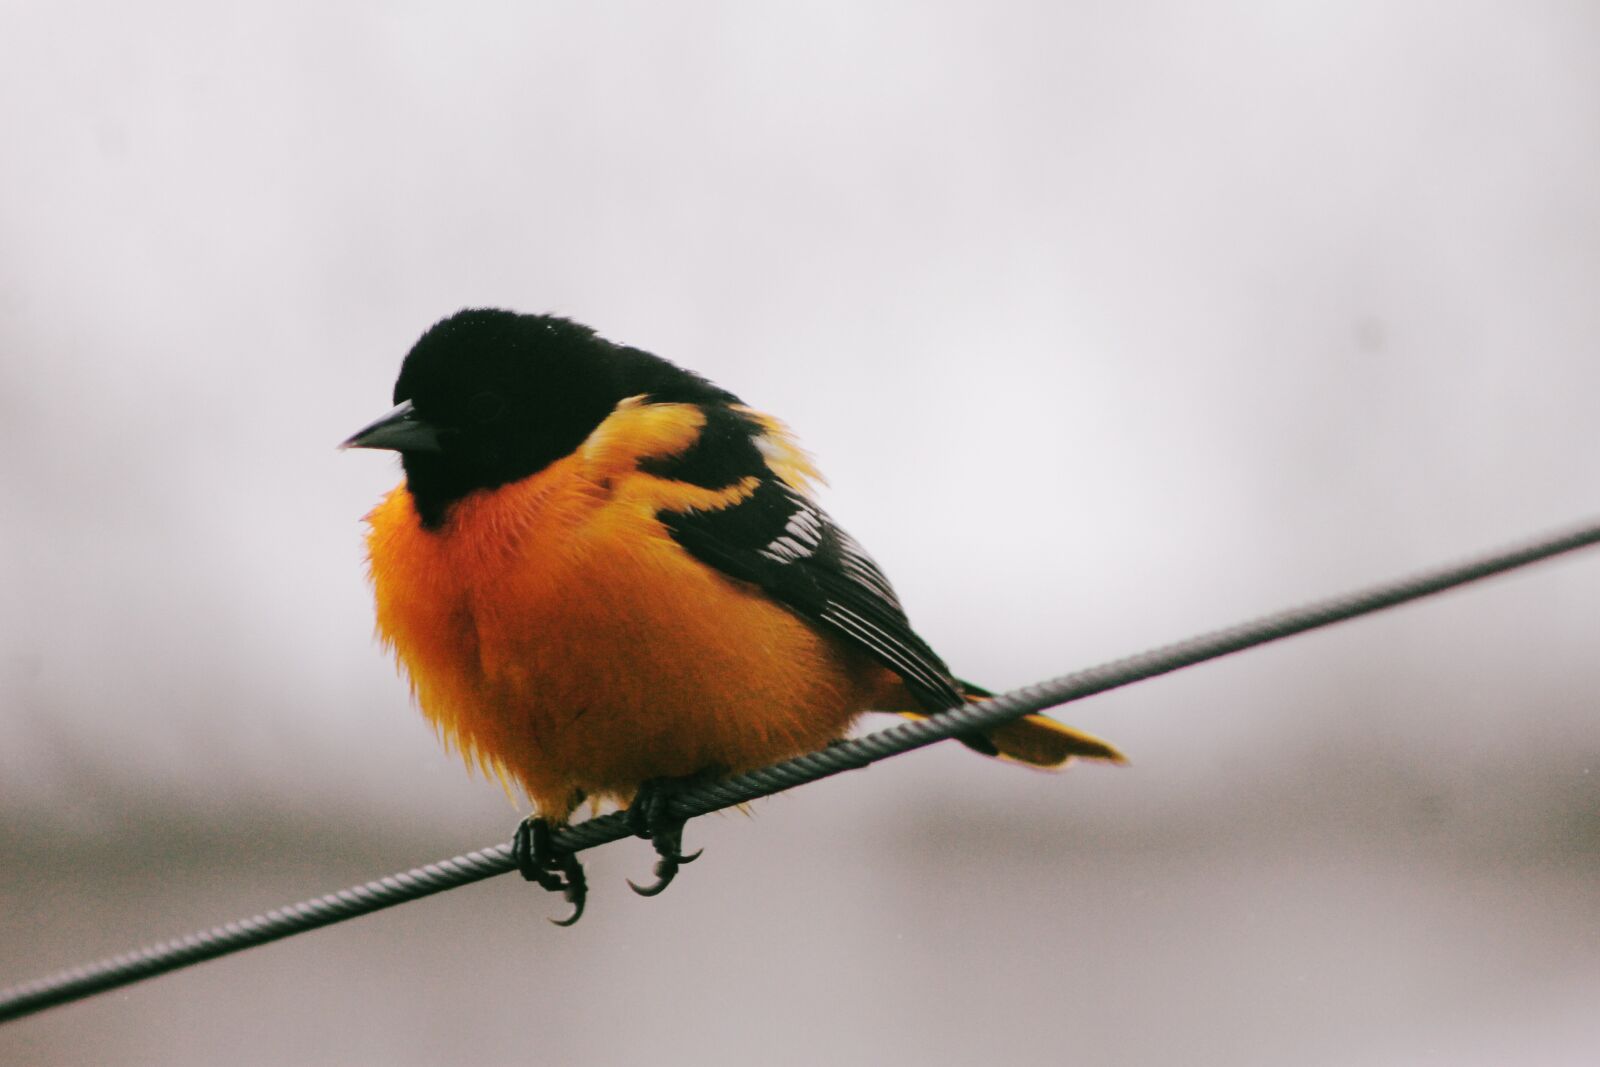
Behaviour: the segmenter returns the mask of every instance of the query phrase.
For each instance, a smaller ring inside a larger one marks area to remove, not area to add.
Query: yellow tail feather
[[[1127,764],[1127,758],[1111,743],[1042,715],[1034,714],[1002,725],[984,732],[981,736],[996,750],[995,755],[999,758],[1045,769],[1062,768],[1074,758],[1101,760],[1117,764]],[[913,719],[926,719],[927,714],[899,711],[902,716]]]

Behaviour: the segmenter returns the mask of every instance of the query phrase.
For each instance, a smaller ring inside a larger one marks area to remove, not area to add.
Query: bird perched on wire
[[[990,694],[958,679],[911,627],[890,583],[868,554],[817,506],[810,492],[819,475],[783,424],[691,372],[562,318],[483,309],[462,311],[430,327],[406,356],[392,394],[396,407],[343,445],[399,451],[406,478],[366,517],[379,632],[408,673],[417,700],[448,746],[530,799],[536,812],[520,826],[514,847],[523,876],[565,896],[580,917],[587,887],[577,856],[554,848],[551,835],[586,798],[628,804],[636,831],[655,845],[657,882],[640,893],[660,892],[682,864],[682,823],[667,815],[673,784],[746,771],[827,745],[866,710],[930,715]],[[1114,746],[1040,714],[962,740],[981,753],[1039,767],[1060,767],[1075,757],[1122,762]]]

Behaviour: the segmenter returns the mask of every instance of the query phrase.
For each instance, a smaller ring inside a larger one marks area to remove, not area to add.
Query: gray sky
[[[790,423],[831,478],[826,505],[885,565],[920,629],[962,675],[1013,686],[1593,514],[1600,359],[1600,17],[1588,3],[1150,4],[714,4],[294,5],[10,5],[0,11],[0,611],[0,860],[0,983],[506,837],[516,813],[440,751],[372,637],[358,519],[398,476],[391,457],[336,454],[333,444],[383,411],[402,354],[426,325],[464,305],[561,312],[695,369]],[[713,1060],[1007,1062],[1417,1063],[1577,1062],[1595,1046],[1597,904],[1596,560],[1579,559],[1077,706],[1063,716],[1123,744],[1135,766],[1041,777],[938,751],[690,829],[716,843],[660,902],[611,891],[649,868],[641,848],[596,853],[597,911],[574,933],[543,928],[557,905],[508,884],[438,900],[0,1031],[0,1060],[209,1063],[249,1041],[243,1062],[439,1062],[457,1022],[480,1033],[486,1063],[518,1060],[531,1027],[561,1062],[701,1061],[651,1037],[683,1025]],[[927,1004],[941,994],[965,997],[1003,1036]],[[585,1016],[620,996],[639,1009],[627,1025]],[[805,1033],[773,1055],[769,1033]]]

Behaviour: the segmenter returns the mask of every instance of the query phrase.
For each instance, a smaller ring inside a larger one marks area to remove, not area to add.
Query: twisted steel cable
[[[783,762],[673,794],[667,802],[672,815],[691,819],[954,737],[1209,660],[1410,601],[1599,543],[1600,519],[1458,563],[1270,615],[1026,687],[916,721],[908,722]],[[0,1023],[221,956],[509,872],[516,867],[509,843],[473,852],[48,976],[0,990]],[[580,851],[633,835],[623,811],[558,830],[552,837],[558,849]]]

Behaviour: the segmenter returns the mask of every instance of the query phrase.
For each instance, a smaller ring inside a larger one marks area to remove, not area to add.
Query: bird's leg
[[[526,880],[538,883],[544,890],[562,893],[566,901],[573,906],[573,911],[565,920],[548,920],[559,926],[571,926],[582,917],[586,900],[587,884],[584,870],[574,851],[555,848],[551,821],[530,814],[519,826],[513,839],[512,854],[519,871]]]
[[[682,854],[682,834],[686,819],[671,814],[671,800],[687,784],[703,780],[702,774],[683,779],[653,779],[642,784],[627,812],[629,823],[635,835],[650,840],[658,855],[654,871],[656,881],[648,886],[641,886],[629,880],[630,887],[641,896],[654,896],[663,891],[673,880],[680,866],[699,858],[702,849],[688,856]]]

